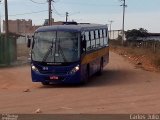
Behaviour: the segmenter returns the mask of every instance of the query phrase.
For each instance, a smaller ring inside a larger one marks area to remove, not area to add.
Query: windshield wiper
[[[56,53],[60,53],[61,55],[63,60],[64,60],[64,62],[67,62],[67,60],[65,56],[63,51],[60,45],[60,40],[56,41],[56,43],[55,43],[54,62],[57,60],[55,58],[56,58],[56,55],[55,55]],[[52,51],[52,52],[54,47],[53,46],[54,46],[54,43],[52,39],[52,45],[48,49],[44,57],[43,57],[42,62],[46,62],[47,59],[50,53],[51,54]],[[57,49],[56,49],[56,46],[57,46]],[[57,50],[57,49],[59,49]],[[58,51],[58,52],[57,51]],[[60,57],[60,56],[59,57]]]
[[[63,58],[64,62],[67,62],[67,60],[62,49],[60,45],[60,39],[58,40],[58,53],[61,53],[62,57]],[[56,42],[57,43],[57,42]],[[56,45],[57,45],[57,44]],[[56,53],[56,52],[55,52]]]
[[[46,62],[47,59],[50,53],[53,49],[53,44],[54,46],[53,38],[52,40],[52,44],[48,49],[44,57],[43,58],[42,62]]]

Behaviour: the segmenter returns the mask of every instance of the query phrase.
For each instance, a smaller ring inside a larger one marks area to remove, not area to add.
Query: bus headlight
[[[73,74],[77,72],[78,70],[79,72],[80,67],[79,69],[79,65],[77,65],[77,66],[73,68],[70,72],[70,74]]]
[[[34,65],[31,65],[32,70],[36,72],[40,72],[39,71]]]

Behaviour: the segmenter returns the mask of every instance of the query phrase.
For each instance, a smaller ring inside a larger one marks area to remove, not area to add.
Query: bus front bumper
[[[35,82],[45,82],[55,84],[64,84],[62,83],[67,84],[74,84],[79,83],[81,82],[80,71],[75,72],[77,73],[69,74],[61,75],[47,74],[43,74],[38,72],[32,71],[32,81]]]

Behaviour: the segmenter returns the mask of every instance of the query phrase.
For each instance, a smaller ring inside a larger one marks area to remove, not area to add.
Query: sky
[[[110,19],[111,20],[115,21],[112,23],[112,29],[117,30],[122,29],[122,6],[119,6],[123,4],[120,0],[55,0],[52,4],[53,11],[52,15],[56,22],[57,21],[65,21],[65,12],[69,12],[69,20],[72,21],[72,20],[83,23],[86,22],[102,24],[109,24]],[[129,30],[133,29],[144,28],[148,30],[148,32],[153,32],[160,33],[160,0],[126,0],[127,8],[126,7],[125,22],[125,30]],[[33,20],[33,24],[38,25],[42,25],[45,19],[48,19],[48,5],[47,0],[8,0],[9,19],[15,20],[16,19],[31,19]],[[0,11],[1,19],[4,19],[4,0],[2,0],[1,4],[0,5]],[[38,3],[42,3],[43,4],[38,4]]]

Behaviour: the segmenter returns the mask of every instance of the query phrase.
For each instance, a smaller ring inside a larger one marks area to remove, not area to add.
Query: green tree
[[[137,40],[137,38],[142,37],[147,37],[148,35],[148,31],[147,30],[143,28],[139,28],[138,30],[136,29],[129,30],[125,32],[126,38],[128,40]]]

